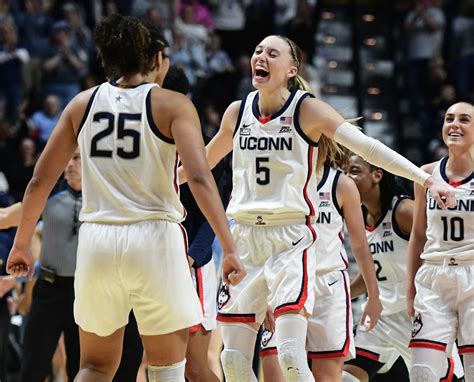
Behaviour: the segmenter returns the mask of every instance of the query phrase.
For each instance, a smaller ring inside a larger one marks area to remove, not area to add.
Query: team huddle
[[[228,106],[216,136],[204,147],[197,111],[186,96],[161,87],[169,67],[167,44],[159,30],[132,17],[113,15],[102,20],[94,35],[102,63],[111,80],[79,94],[67,105],[36,167],[23,199],[21,220],[6,269],[15,276],[32,276],[33,259],[29,251],[32,234],[53,186],[78,147],[81,154],[83,200],[75,277],[74,318],[80,328],[81,359],[76,381],[112,381],[120,361],[124,330],[130,311],[134,312],[147,359],[149,381],[184,381],[185,373],[189,380],[219,380],[215,377],[189,377],[185,360],[190,328],[214,329],[213,304],[205,304],[209,297],[215,301],[216,281],[205,266],[189,271],[186,233],[181,224],[187,215],[179,199],[179,184],[186,182],[223,248],[222,282],[216,299],[223,342],[221,362],[227,382],[257,381],[252,365],[257,334],[263,323],[261,354],[265,381],[366,381],[390,370],[401,356],[413,382],[432,382],[462,377],[474,382],[474,105],[458,102],[447,110],[441,133],[450,155],[421,169],[378,141],[368,137],[326,103],[313,97],[305,81],[297,74],[303,60],[297,44],[283,36],[268,36],[258,44],[251,58],[253,92]],[[225,212],[211,170],[232,150],[233,195]],[[344,224],[347,228],[360,273],[351,281],[348,275],[348,261],[344,246]],[[351,299],[366,293],[368,297],[354,336]],[[396,187],[392,173],[415,182],[414,201]]]

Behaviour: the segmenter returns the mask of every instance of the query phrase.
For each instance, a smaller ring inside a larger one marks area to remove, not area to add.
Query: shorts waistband
[[[234,222],[239,224],[255,226],[264,227],[273,226],[277,226],[307,224],[307,222],[313,225],[316,221],[316,217],[286,217],[267,215],[257,215],[253,216],[249,216],[243,217],[241,216],[233,218]]]
[[[436,260],[424,260],[424,264],[430,265],[445,266],[463,266],[474,265],[474,260],[472,259],[457,259],[453,257],[449,258],[448,258]]]

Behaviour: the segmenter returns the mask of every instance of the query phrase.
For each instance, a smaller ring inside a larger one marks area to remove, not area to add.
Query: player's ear
[[[383,171],[381,169],[377,169],[373,171],[372,171],[371,175],[374,182],[374,183],[378,183],[382,180],[383,176]]]

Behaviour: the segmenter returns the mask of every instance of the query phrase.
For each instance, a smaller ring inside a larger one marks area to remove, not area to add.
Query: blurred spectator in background
[[[131,11],[131,15],[143,18],[145,16],[147,9],[152,8],[158,8],[161,14],[163,21],[164,25],[170,27],[174,23],[176,7],[175,0],[137,0],[131,1],[127,1],[132,4]]]
[[[289,20],[285,26],[286,36],[294,41],[307,55],[307,62],[312,62],[315,49],[315,39],[310,37],[315,35],[316,31],[316,23],[314,9],[315,7],[314,0],[311,4],[310,0],[298,0],[294,17]]]
[[[244,98],[247,94],[254,90],[252,83],[251,71],[250,62],[250,56],[243,54],[238,59],[237,65],[239,76],[239,80],[237,84],[236,96],[235,98],[240,100]]]
[[[34,167],[37,159],[37,150],[34,140],[28,137],[26,137],[21,140],[19,148],[19,159],[12,158],[8,161],[5,173],[8,181],[11,195],[15,201],[21,201],[26,187],[32,176]]]
[[[5,117],[13,121],[18,117],[18,110],[23,93],[23,82],[22,69],[23,65],[29,61],[29,53],[25,48],[18,45],[18,39],[16,26],[13,19],[6,19],[0,26],[1,45],[0,48],[0,104],[3,104],[3,111]]]
[[[46,142],[51,134],[59,119],[61,112],[61,105],[60,100],[57,96],[53,95],[48,95],[44,101],[43,110],[38,111],[33,114],[31,118],[31,122],[32,136],[37,138],[41,149],[45,146]]]
[[[180,0],[178,4],[178,15],[188,6],[192,8],[194,15],[195,22],[205,27],[210,30],[212,30],[214,26],[214,23],[212,14],[207,6],[203,4],[198,0]]]
[[[91,30],[84,22],[82,11],[77,4],[73,3],[65,3],[61,8],[63,13],[63,17],[68,23],[71,30],[71,34],[72,44],[78,47],[83,50],[89,54],[94,50],[94,44]]]
[[[474,1],[463,1],[460,6],[459,15],[453,19],[453,24],[454,44],[452,44],[453,54],[456,64],[456,86],[459,98],[464,99],[470,98],[471,102],[474,98]]]
[[[430,60],[436,56],[441,54],[441,48],[443,39],[445,20],[444,12],[430,0],[415,0],[413,3],[413,8],[405,18],[404,27],[406,34],[406,41],[407,47],[406,58],[407,62],[406,73],[406,85],[410,99],[412,115],[415,115],[419,108],[424,105],[423,94],[423,90],[426,83],[426,74]]]
[[[52,33],[52,41],[48,48],[44,53],[42,86],[44,94],[56,94],[60,99],[62,105],[66,105],[80,90],[80,78],[86,74],[88,57],[85,51],[79,47],[73,42],[71,34],[71,29],[67,21],[62,20],[54,23]]]
[[[294,18],[296,14],[297,2],[299,0],[274,0],[275,5],[274,20],[275,30],[276,34],[286,35],[286,27],[289,22]]]
[[[251,4],[252,0],[209,0],[209,4],[213,7],[214,20],[216,32],[218,33],[222,40],[223,49],[228,52],[233,61],[244,51],[241,49],[245,48],[244,42],[246,19],[246,7]]]
[[[158,28],[162,30],[164,36],[171,46],[173,45],[173,32],[165,22],[163,19],[162,14],[159,7],[151,7],[146,10],[145,16],[145,20],[149,22]]]
[[[210,78],[217,74],[231,72],[234,70],[232,62],[228,54],[222,48],[222,43],[220,38],[217,33],[211,33],[207,51],[207,77]]]
[[[198,78],[204,78],[206,60],[203,54],[202,48],[197,47],[197,49],[186,40],[181,31],[176,28],[173,38],[172,55],[170,59],[171,64],[183,69],[190,83],[192,91],[193,91],[198,81]]]

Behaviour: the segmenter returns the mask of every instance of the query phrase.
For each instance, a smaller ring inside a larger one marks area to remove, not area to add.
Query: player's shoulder
[[[184,112],[188,108],[195,108],[192,102],[186,95],[172,90],[166,89],[156,86],[151,89],[151,102],[153,109],[156,109],[163,113]]]

